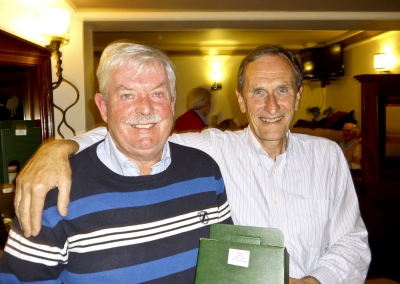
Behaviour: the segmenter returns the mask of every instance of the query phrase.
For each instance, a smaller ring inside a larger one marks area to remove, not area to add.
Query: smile
[[[150,123],[152,124],[138,124],[132,125],[133,127],[142,129],[146,129],[150,128],[156,124],[154,123]]]
[[[283,117],[282,115],[281,117],[275,118],[269,118],[271,119],[267,118],[259,118],[264,122],[275,122],[280,121]]]

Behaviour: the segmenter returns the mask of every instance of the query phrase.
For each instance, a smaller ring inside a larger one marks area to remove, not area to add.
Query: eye
[[[292,90],[290,87],[286,86],[281,86],[283,87],[278,87],[275,94],[277,96],[286,96],[290,94],[291,94],[291,90]]]
[[[255,89],[252,94],[252,96],[256,99],[264,99],[267,95],[266,91],[262,89]]]
[[[163,95],[163,93],[161,92],[157,92],[152,95],[155,97],[162,97]]]
[[[132,95],[130,94],[124,94],[122,95],[123,99],[128,99],[132,98]]]

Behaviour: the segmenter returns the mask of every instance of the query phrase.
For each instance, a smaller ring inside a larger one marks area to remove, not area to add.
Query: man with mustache
[[[36,237],[25,238],[18,222],[14,220],[2,259],[0,277],[0,283],[138,283],[150,281],[168,283],[193,283],[196,268],[199,239],[209,237],[209,226],[214,223],[232,223],[222,177],[218,166],[212,158],[199,150],[167,142],[173,123],[174,106],[176,97],[175,88],[176,77],[173,65],[162,52],[152,47],[127,43],[114,43],[104,50],[97,70],[100,92],[95,95],[95,100],[104,121],[108,123],[108,133],[104,139],[71,158],[72,178],[70,211],[67,217],[60,217],[55,207],[57,200],[57,189],[53,189],[46,198],[41,231]]]
[[[366,228],[361,217],[357,198],[347,163],[341,150],[335,142],[317,137],[291,133],[289,129],[295,113],[299,106],[302,90],[302,69],[291,52],[276,46],[262,46],[250,52],[243,60],[239,68],[236,93],[241,111],[247,114],[249,128],[235,132],[210,129],[197,133],[177,134],[170,137],[171,141],[203,150],[216,160],[220,167],[226,184],[233,222],[239,225],[280,228],[283,232],[287,249],[290,255],[289,273],[291,283],[364,283],[371,258]],[[78,150],[78,145],[70,140],[56,142],[41,148],[17,180],[16,207],[27,235],[36,234],[40,228],[38,220],[41,215],[43,198],[49,188],[59,184],[60,191],[58,207],[61,214],[67,215],[68,193],[70,179],[66,153],[73,154]],[[100,129],[78,139],[82,148],[105,136],[107,129]],[[40,178],[51,173],[51,179]]]

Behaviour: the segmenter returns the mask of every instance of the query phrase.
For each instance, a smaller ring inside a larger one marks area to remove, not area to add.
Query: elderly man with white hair
[[[351,169],[361,169],[361,139],[358,138],[358,130],[356,124],[352,123],[345,123],[342,130],[343,140],[339,145],[342,150]]]
[[[108,133],[104,139],[71,158],[72,180],[69,213],[65,218],[59,215],[56,208],[58,188],[50,191],[45,201],[41,224],[43,230],[35,237],[26,238],[16,219],[13,224],[5,249],[0,269],[0,283],[140,283],[144,282],[161,283],[193,283],[200,238],[209,238],[209,226],[214,223],[232,224],[223,180],[219,167],[211,157],[201,151],[167,141],[172,128],[176,96],[174,67],[168,58],[159,50],[149,46],[121,42],[109,45],[103,52],[97,72],[100,90],[94,97],[104,121],[108,123]]]

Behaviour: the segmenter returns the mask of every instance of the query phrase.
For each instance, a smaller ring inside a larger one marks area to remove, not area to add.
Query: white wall
[[[178,95],[176,104],[175,119],[186,112],[186,96],[189,90],[196,87],[201,87],[210,89],[213,82],[210,77],[211,69],[211,61],[218,61],[222,62],[221,71],[223,75],[221,82],[223,87],[219,90],[211,91],[212,95],[210,113],[207,117],[207,124],[211,125],[210,117],[216,114],[219,122],[229,118],[234,118],[237,125],[242,125],[247,123],[246,116],[240,112],[235,92],[236,84],[236,76],[240,63],[244,56],[220,56],[211,58],[207,56],[171,56],[171,60],[176,67],[177,73],[177,91]]]

